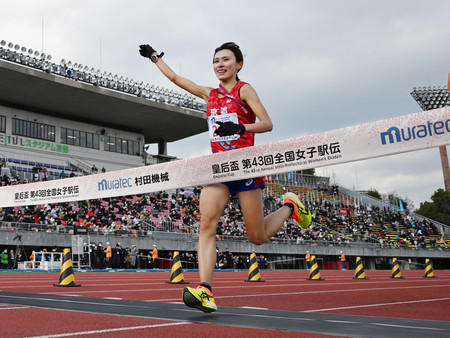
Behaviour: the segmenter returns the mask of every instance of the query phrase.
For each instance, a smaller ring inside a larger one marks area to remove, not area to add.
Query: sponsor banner
[[[41,150],[49,152],[55,152],[67,154],[69,153],[69,146],[64,144],[57,144],[53,142],[42,140],[38,140],[30,138],[18,136],[10,135],[0,133],[0,145],[18,147],[26,148],[36,150]]]
[[[4,187],[0,187],[0,207],[42,204],[131,195],[243,179],[320,167],[442,146],[450,144],[450,107],[438,109],[359,125],[252,147],[159,164],[93,175],[50,181]]]
[[[340,214],[345,215],[351,215],[349,216],[353,215],[353,210],[348,208],[340,208]]]

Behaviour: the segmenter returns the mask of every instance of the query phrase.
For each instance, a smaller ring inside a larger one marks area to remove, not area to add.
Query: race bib
[[[220,125],[216,123],[219,122],[232,122],[237,124],[239,123],[237,113],[227,113],[229,114],[219,115],[214,115],[209,117],[208,119],[208,123],[209,135],[212,142],[227,141],[236,140],[240,138],[240,135],[236,134],[237,135],[224,136],[222,137],[215,134],[215,130],[217,130]]]

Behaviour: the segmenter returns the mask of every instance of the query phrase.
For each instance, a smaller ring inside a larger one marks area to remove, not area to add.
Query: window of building
[[[0,132],[5,133],[6,131],[6,117],[4,116],[0,116]]]
[[[99,149],[99,135],[83,131],[80,131],[67,128],[61,128],[61,143],[65,144],[78,146],[86,148]]]
[[[109,136],[105,136],[104,139],[104,147],[105,151],[117,152],[120,153],[134,155],[139,155],[139,142],[137,141],[130,140],[119,138]]]
[[[82,147],[86,147],[86,145],[87,133],[82,131],[80,131],[80,146]]]
[[[93,148],[95,149],[99,149],[99,143],[100,145],[99,139],[99,135],[97,134],[92,134],[93,136]]]
[[[12,130],[12,134],[22,136],[28,137],[50,141],[55,142],[55,126],[45,124],[41,123],[13,118]]]

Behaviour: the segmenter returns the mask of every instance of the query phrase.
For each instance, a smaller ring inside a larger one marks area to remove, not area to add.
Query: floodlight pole
[[[444,178],[445,189],[450,192],[450,172],[448,159],[446,146],[442,146],[440,147],[439,148],[440,152]],[[450,71],[448,75],[448,80],[447,89],[450,94]]]
[[[425,110],[430,110],[434,108],[439,108],[444,107],[449,105],[449,100],[448,102],[450,87],[450,72],[449,77],[447,89],[439,87],[438,90],[444,95],[444,100],[437,103],[438,104],[433,104],[434,102],[431,87],[428,87],[428,91],[424,86],[423,91],[419,86],[419,91],[417,92],[415,87],[411,94],[418,104]],[[439,147],[441,162],[443,173],[444,183],[444,187],[446,191],[450,191],[450,172],[449,163],[446,146],[445,145]],[[434,91],[437,89],[434,87]]]
[[[443,171],[444,183],[445,190],[450,191],[450,172],[449,163],[446,146],[440,146],[439,148],[441,159],[442,167]]]

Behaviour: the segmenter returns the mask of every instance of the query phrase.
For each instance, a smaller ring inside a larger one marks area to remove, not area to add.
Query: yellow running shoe
[[[293,205],[294,206],[294,210],[291,216],[292,219],[296,220],[299,225],[300,226],[305,229],[308,228],[311,223],[311,213],[308,208],[303,205],[297,195],[291,192],[289,192],[285,194],[284,198],[284,202],[283,204],[289,203]]]
[[[217,307],[214,300],[212,292],[207,288],[203,286],[198,286],[196,289],[189,287],[184,288],[182,295],[183,300],[185,304],[189,307],[193,307],[208,313],[216,311]]]

